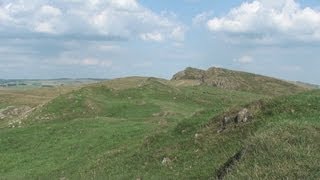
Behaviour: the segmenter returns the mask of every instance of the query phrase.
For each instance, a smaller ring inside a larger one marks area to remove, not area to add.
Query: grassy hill
[[[77,89],[82,88],[79,86],[63,86],[65,87],[45,88],[21,89],[16,89],[6,88],[0,89],[0,127],[7,127],[11,123],[15,122],[17,123],[24,119],[32,112],[58,96]]]
[[[265,94],[246,89],[242,91],[210,86],[206,84],[197,85],[193,82],[179,80],[169,81],[155,78],[131,77],[103,82],[68,91],[54,98],[32,112],[19,128],[0,128],[0,176],[4,179],[189,179],[214,179],[218,178],[235,179],[243,178],[262,179],[295,178],[308,179],[316,179],[320,177],[318,164],[320,145],[317,141],[320,137],[319,111],[320,91],[299,92],[305,90],[284,83],[276,94],[293,94],[272,99],[273,91]],[[234,117],[245,108],[251,113],[247,122],[223,121],[228,117]]]
[[[301,92],[304,90],[308,89],[308,88],[300,86],[281,80],[269,77],[259,75],[245,72],[235,71],[219,68],[213,67],[206,70],[197,69],[189,67],[173,76],[172,81],[189,84],[193,81],[193,84],[200,84],[205,85],[222,88],[224,89],[246,91],[251,92],[259,94],[273,95],[284,95],[282,94]]]
[[[244,141],[243,147],[245,151],[243,158],[236,164],[235,168],[227,177],[227,179],[239,179],[239,177],[246,179],[250,177],[264,179],[320,179],[320,166],[319,162],[320,156],[320,114],[319,110],[320,106],[320,91],[317,90],[309,92],[281,98],[269,102],[260,113],[255,122],[257,129],[253,134]]]

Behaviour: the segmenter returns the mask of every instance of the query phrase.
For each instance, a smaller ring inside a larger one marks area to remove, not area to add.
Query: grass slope
[[[270,179],[287,178],[316,179],[320,178],[318,162],[320,146],[317,140],[320,138],[319,125],[320,91],[312,91],[271,100],[264,96],[246,92],[232,91],[204,86],[173,86],[162,80],[150,78],[128,78],[89,86],[76,91],[61,95],[33,114],[22,128],[2,128],[0,132],[0,176],[5,179],[17,179],[21,178],[34,179],[57,179],[61,178],[70,179],[201,179],[216,178],[221,168],[236,154],[240,151],[244,151],[242,158],[230,167],[230,171],[223,176],[228,179]],[[221,119],[227,114],[237,111],[260,99],[264,99],[264,103],[254,111],[254,119],[246,123],[229,125],[225,131],[219,133]]]
[[[320,90],[310,92],[279,99],[274,101],[267,106],[260,116],[262,122],[259,125],[259,129],[250,137],[246,139],[245,144],[247,151],[244,157],[236,167],[236,169],[229,175],[227,179],[239,179],[239,177],[245,179],[249,178],[270,179],[320,179],[320,166],[319,162],[320,156],[320,102]]]
[[[81,87],[71,86],[63,86],[65,87],[47,88],[41,88],[24,90],[20,89],[20,90],[15,89],[15,90],[7,88],[0,89],[0,128],[8,126],[11,121],[15,121],[18,119],[22,118],[29,112],[24,112],[29,109],[35,109],[44,104],[50,101],[61,94],[67,93],[73,90],[79,89]],[[2,111],[7,111],[5,112]]]
[[[0,173],[2,178],[59,178],[64,177],[72,179],[97,177],[115,179],[123,179],[143,177],[153,178],[170,177],[173,173],[175,177],[182,177],[174,172],[183,172],[184,163],[177,163],[180,168],[173,172],[171,166],[162,166],[162,159],[167,156],[174,160],[170,152],[183,155],[186,159],[190,154],[177,151],[175,147],[194,136],[195,130],[208,121],[211,117],[234,107],[248,103],[262,97],[254,94],[232,91],[226,91],[205,86],[177,88],[164,84],[160,81],[152,79],[137,80],[139,85],[132,88],[123,88],[111,89],[106,85],[94,85],[60,96],[49,103],[40,110],[34,113],[29,121],[22,128],[5,128],[0,130]],[[195,169],[193,173],[199,172]]]

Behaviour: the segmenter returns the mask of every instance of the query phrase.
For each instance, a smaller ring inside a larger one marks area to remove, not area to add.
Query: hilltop
[[[292,83],[274,78],[269,77],[245,72],[229,70],[221,68],[212,67],[207,70],[203,70],[189,67],[184,70],[174,75],[171,80],[176,82],[180,82],[180,84],[192,84],[205,85],[222,88],[223,89],[243,91],[251,92],[260,94],[273,95],[280,95],[289,93],[291,94],[304,91],[308,88],[299,86]]]

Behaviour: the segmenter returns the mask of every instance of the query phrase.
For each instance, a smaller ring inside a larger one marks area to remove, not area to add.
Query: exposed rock
[[[243,109],[239,112],[238,113],[235,119],[235,123],[243,123],[247,122],[250,116],[249,110],[246,108]]]
[[[23,114],[23,113],[31,110],[31,108],[27,106],[23,106],[19,107],[10,106],[4,109],[0,110],[0,113],[7,116],[17,116]]]
[[[16,107],[14,106],[8,106],[7,108],[1,109],[0,110],[0,120],[5,119],[12,119],[26,116],[29,113],[33,110],[31,107],[27,106]]]
[[[172,162],[172,160],[170,158],[166,157],[162,160],[162,165],[167,166],[171,164]]]
[[[184,70],[179,72],[173,76],[171,80],[176,82],[178,85],[189,84],[196,85],[195,84],[212,86],[224,89],[231,90],[236,90],[252,92],[258,92],[264,95],[281,95],[290,93],[295,93],[304,91],[306,89],[300,86],[284,81],[270,77],[255,74],[238,71],[229,70],[221,68],[213,67],[206,70],[203,70],[189,67]],[[194,82],[192,83],[188,83],[188,81]]]
[[[236,113],[231,113],[223,117],[223,119],[221,121],[221,127],[218,131],[218,133],[222,132],[226,129],[229,124],[235,124],[246,123],[252,116],[252,115],[249,110],[250,109],[245,108],[240,111]]]
[[[205,71],[203,70],[189,67],[187,68],[183,71],[179,72],[173,76],[172,80],[182,80],[184,79],[199,80],[203,81],[205,77]]]

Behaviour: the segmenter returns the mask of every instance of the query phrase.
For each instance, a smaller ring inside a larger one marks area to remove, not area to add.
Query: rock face
[[[189,67],[187,68],[183,71],[179,72],[173,76],[172,80],[195,80],[204,81],[205,76],[206,72],[206,71],[199,69]]]
[[[204,70],[188,67],[183,71],[179,72],[172,77],[171,81],[181,81],[176,84],[187,81],[191,81],[195,84],[206,85],[220,88],[230,90],[236,90],[252,92],[261,94],[266,95],[281,95],[291,93],[289,92],[295,93],[303,91],[307,89],[291,83],[277,79],[250,73],[243,72],[230,70],[214,67]]]
[[[235,89],[238,85],[239,84],[235,82],[237,81],[232,81],[228,78],[229,74],[227,73],[233,72],[223,69],[214,67],[207,69],[209,70],[204,70],[188,67],[183,71],[179,72],[173,76],[172,80],[195,80],[201,82],[201,84],[205,84],[211,86],[223,88],[228,89]]]

